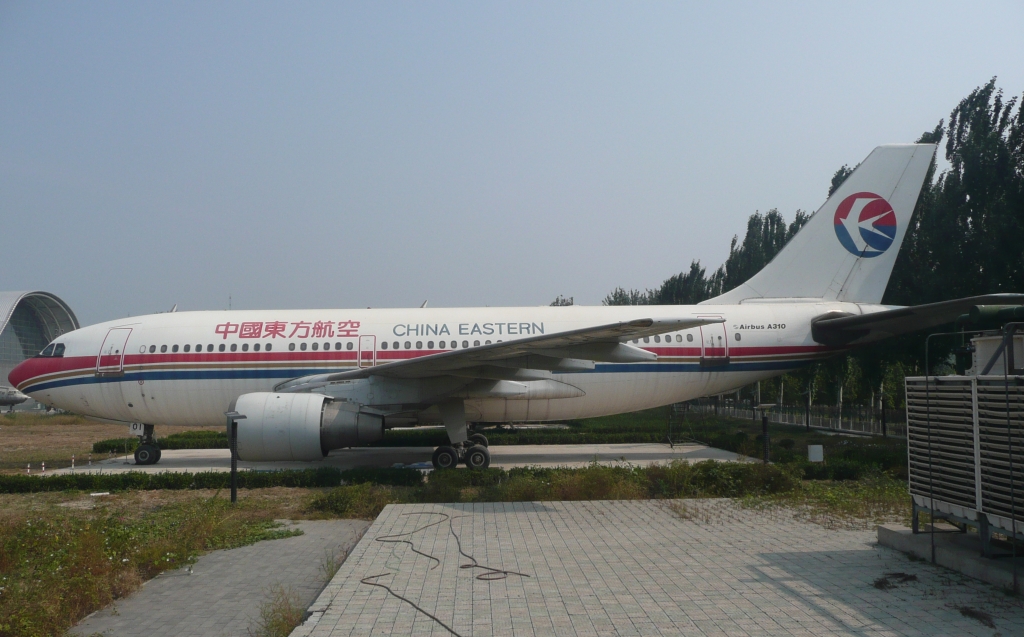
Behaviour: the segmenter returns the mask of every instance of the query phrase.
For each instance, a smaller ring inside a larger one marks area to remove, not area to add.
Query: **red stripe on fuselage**
[[[354,350],[335,351],[228,352],[127,354],[124,360],[124,366],[164,365],[178,363],[200,363],[204,364],[310,362],[326,363],[356,362],[358,351]],[[18,388],[37,377],[64,372],[83,372],[95,370],[97,358],[93,356],[77,356],[79,357],[47,358],[39,357],[26,360],[15,368],[8,377],[11,385]],[[729,347],[729,356],[738,357],[811,354],[833,351],[826,346],[817,345],[813,346]],[[453,350],[376,350],[377,363],[411,359]],[[645,347],[645,349],[663,357],[700,357],[701,347]],[[708,353],[713,356],[724,356],[724,348],[709,348]],[[117,366],[117,356],[104,357],[104,365]],[[368,360],[369,352],[363,352],[364,360]]]

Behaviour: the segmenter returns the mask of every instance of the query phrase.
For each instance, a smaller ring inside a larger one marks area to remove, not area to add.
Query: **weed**
[[[315,495],[309,500],[308,509],[320,513],[324,513],[344,518],[374,519],[387,504],[396,503],[401,501],[393,492],[391,487],[366,483],[354,485],[340,486]]]
[[[347,554],[343,551],[339,554],[334,550],[329,550],[325,549],[324,555],[321,557],[321,561],[319,567],[323,580],[324,584],[329,583],[337,573]]]
[[[857,481],[804,481],[796,483],[795,488],[768,495],[746,496],[741,503],[746,507],[763,508],[780,507],[794,510],[801,517],[830,529],[843,528],[873,528],[878,524],[896,521],[904,524],[909,523],[911,513],[910,500],[906,484],[885,474],[877,474]]]
[[[899,572],[892,573],[887,573],[882,577],[876,579],[873,583],[874,587],[881,590],[889,590],[895,588],[899,584],[910,582],[919,581],[916,575]]]
[[[27,636],[61,634],[82,617],[134,591],[142,582],[165,570],[188,564],[202,551],[239,546],[265,539],[292,536],[295,532],[280,530],[265,513],[243,507],[232,507],[224,498],[194,498],[141,514],[113,506],[88,513],[54,506],[0,520],[0,574],[3,590],[0,600],[0,634]]]
[[[995,624],[992,616],[988,613],[966,606],[960,606],[956,609],[964,616],[976,620],[989,628],[995,628]]]
[[[270,590],[267,600],[260,604],[260,620],[249,627],[248,634],[252,637],[287,637],[305,619],[306,609],[296,593],[279,585]]]

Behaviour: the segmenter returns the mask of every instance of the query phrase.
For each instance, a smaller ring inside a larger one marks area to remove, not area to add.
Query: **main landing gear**
[[[139,435],[140,443],[133,454],[137,465],[151,465],[155,464],[160,460],[161,454],[161,449],[156,443],[154,433],[154,425],[150,424],[144,424],[144,433]]]
[[[463,400],[444,402],[439,407],[451,444],[438,447],[434,452],[432,458],[434,469],[441,469],[455,468],[461,463],[474,470],[481,470],[487,468],[490,463],[490,457],[487,438],[478,432],[468,436],[468,431]]]

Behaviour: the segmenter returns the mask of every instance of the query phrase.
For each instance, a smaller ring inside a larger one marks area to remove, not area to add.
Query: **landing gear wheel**
[[[468,442],[474,445],[479,445],[485,447],[489,446],[487,438],[483,434],[475,433],[468,436]]]
[[[448,469],[457,467],[459,460],[458,454],[455,449],[449,446],[440,446],[434,451],[432,458],[433,465],[435,469]]]
[[[468,468],[472,470],[482,470],[488,468],[490,461],[490,457],[488,449],[481,445],[474,445],[465,452],[464,461]]]
[[[138,446],[134,453],[134,457],[137,465],[150,465],[155,464],[158,460],[159,448],[149,443]]]
[[[158,446],[154,445],[156,450],[156,459],[154,460],[154,464],[159,462],[161,458],[162,454],[162,449]]]

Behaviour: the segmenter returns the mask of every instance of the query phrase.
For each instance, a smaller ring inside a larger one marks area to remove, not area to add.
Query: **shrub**
[[[387,504],[400,502],[390,487],[376,485],[368,483],[357,484],[337,487],[313,496],[307,506],[310,510],[322,513],[327,513],[341,517],[350,518],[372,519],[376,517]]]
[[[46,476],[12,475],[0,475],[0,493],[22,493],[78,490],[93,491],[212,489],[221,489],[230,487],[230,472],[213,472],[187,473],[169,472],[151,473],[132,471],[124,473],[83,473]],[[332,487],[347,483],[369,482],[399,486],[414,486],[422,483],[422,475],[418,470],[402,468],[379,468],[342,470],[332,467],[321,467],[316,469],[269,471],[239,471],[238,476],[238,488],[297,487]]]

